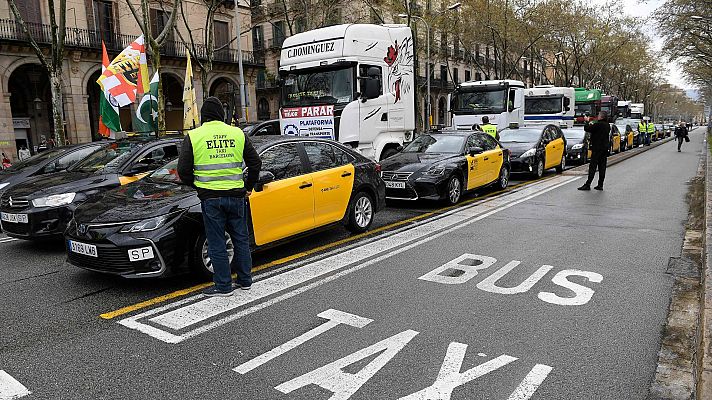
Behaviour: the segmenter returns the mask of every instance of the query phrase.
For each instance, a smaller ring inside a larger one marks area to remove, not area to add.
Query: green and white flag
[[[143,94],[133,114],[133,128],[136,133],[143,134],[150,134],[155,132],[157,128],[158,118],[158,92],[159,74],[156,72],[150,82],[148,93]]]

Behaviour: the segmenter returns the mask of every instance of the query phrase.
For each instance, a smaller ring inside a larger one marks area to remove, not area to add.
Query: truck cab
[[[555,87],[552,85],[540,85],[529,89],[525,90],[525,110],[524,120],[527,125],[544,125],[555,124],[561,127],[572,127],[574,120],[575,94],[574,88],[568,87]]]
[[[618,97],[609,95],[604,95],[601,99],[601,110],[608,112],[608,123],[614,123],[618,117]]]
[[[597,89],[575,88],[575,124],[585,124],[585,119],[586,115],[594,120],[598,118],[598,114],[602,108],[602,94],[601,90]]]
[[[524,83],[516,80],[488,80],[486,81],[471,81],[460,83],[449,97],[449,110],[452,115],[452,124],[455,129],[468,130],[475,124],[481,124],[484,116],[489,118],[490,123],[497,126],[498,131],[508,127],[512,124],[524,125]]]
[[[414,98],[416,89],[414,79],[414,50],[411,29],[404,25],[345,24],[317,29],[292,36],[285,40],[281,52],[280,73],[282,93],[280,103],[280,130],[283,135],[306,136],[333,139],[350,146],[371,159],[380,160],[394,154],[403,143],[411,139],[415,126]]]

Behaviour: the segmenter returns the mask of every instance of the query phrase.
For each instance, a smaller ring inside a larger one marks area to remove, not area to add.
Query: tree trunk
[[[61,83],[61,70],[54,70],[49,73],[50,77],[51,100],[52,104],[52,113],[54,125],[54,139],[57,146],[62,146],[65,142],[64,117],[63,112],[63,97]]]

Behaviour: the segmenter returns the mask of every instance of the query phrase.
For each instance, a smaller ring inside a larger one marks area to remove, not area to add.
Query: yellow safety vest
[[[497,133],[497,129],[496,126],[488,123],[488,124],[481,125],[482,130],[486,133],[490,135],[494,138],[496,138]]]
[[[647,133],[655,133],[655,127],[653,123],[648,123],[647,129]]]
[[[194,165],[195,187],[218,191],[244,188],[243,171],[244,164],[243,157],[245,142],[245,136],[241,129],[228,125],[221,121],[210,121],[189,132],[194,158]]]

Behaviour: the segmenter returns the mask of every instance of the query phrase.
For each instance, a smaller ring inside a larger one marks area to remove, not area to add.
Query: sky
[[[624,7],[624,12],[629,15],[635,17],[650,17],[658,7],[664,3],[664,0],[620,0]],[[680,68],[673,63],[667,66],[668,72],[666,77],[669,82],[676,86],[687,89],[692,89],[691,85],[685,81],[680,72]],[[649,34],[654,38],[653,46],[656,50],[660,50],[663,44],[661,39],[655,30],[653,23],[649,30]],[[607,0],[594,0],[595,3],[603,4],[607,3]]]

